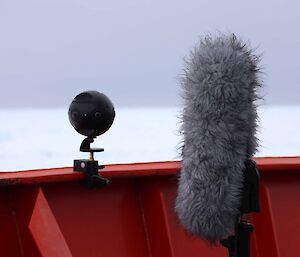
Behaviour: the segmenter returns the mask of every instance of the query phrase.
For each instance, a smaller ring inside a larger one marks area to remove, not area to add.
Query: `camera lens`
[[[71,116],[72,120],[76,121],[76,119],[77,121],[79,117],[79,113],[77,111],[73,111],[75,112],[72,112]]]
[[[96,112],[95,115],[96,118],[99,118],[103,115],[99,112]]]

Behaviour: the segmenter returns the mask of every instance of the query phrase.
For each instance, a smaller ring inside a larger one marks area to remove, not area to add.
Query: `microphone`
[[[206,36],[191,51],[189,57],[185,59],[184,73],[181,78],[182,93],[184,106],[182,114],[182,122],[181,131],[183,135],[182,158],[182,167],[180,173],[175,209],[181,223],[188,231],[212,243],[223,240],[234,234],[236,224],[241,214],[241,206],[243,198],[244,176],[247,160],[252,158],[258,147],[258,141],[255,135],[257,128],[257,114],[255,102],[258,98],[257,90],[260,86],[259,74],[260,70],[258,66],[259,59],[250,48],[233,34],[227,35],[222,34],[214,37]]]

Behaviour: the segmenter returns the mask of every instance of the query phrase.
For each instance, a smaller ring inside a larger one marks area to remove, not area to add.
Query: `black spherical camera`
[[[70,122],[77,132],[88,137],[94,138],[106,132],[111,126],[114,120],[115,114],[114,106],[113,105],[109,98],[105,95],[96,91],[85,91],[76,96],[72,102],[69,108],[69,118]]]
[[[96,91],[85,91],[76,96],[70,105],[68,113],[70,122],[77,132],[87,137],[81,142],[80,151],[86,152],[90,152],[90,160],[74,160],[74,171],[84,172],[86,176],[83,182],[87,187],[101,187],[108,184],[108,180],[100,176],[97,170],[105,168],[103,165],[99,166],[97,161],[94,160],[94,152],[101,152],[105,150],[102,148],[90,148],[90,144],[93,143],[96,137],[106,132],[111,126],[115,117],[115,112],[113,104],[107,96]]]

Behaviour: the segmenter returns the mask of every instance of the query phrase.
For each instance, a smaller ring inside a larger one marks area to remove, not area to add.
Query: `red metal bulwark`
[[[83,178],[83,174],[75,172],[71,168],[67,168],[0,173],[0,257],[108,257],[112,256],[125,257],[195,257],[203,256],[219,257],[228,255],[223,247],[210,245],[204,241],[191,235],[182,228],[174,212],[174,200],[176,195],[177,175],[181,162],[158,162],[117,165],[109,165],[100,173],[105,177],[110,178],[112,182],[109,186],[101,189],[90,189],[82,187],[78,182]],[[251,216],[256,227],[252,237],[252,257],[300,257],[300,242],[300,157],[256,158],[261,175],[261,200],[262,212]]]

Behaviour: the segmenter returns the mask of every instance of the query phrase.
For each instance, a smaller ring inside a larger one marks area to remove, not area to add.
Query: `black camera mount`
[[[258,170],[257,170],[255,161],[250,159],[245,162],[244,179],[244,183],[243,192],[240,210],[241,216],[237,220],[235,228],[235,232],[233,236],[231,236],[226,239],[220,241],[221,244],[228,249],[229,257],[250,257],[250,238],[251,234],[254,230],[254,225],[248,222],[248,214],[252,212],[260,212],[260,202],[259,183],[260,179]]]
[[[95,140],[92,138],[87,137],[87,138],[83,140],[81,144],[80,151],[85,152],[89,152],[90,154],[90,158],[88,159],[84,159],[74,160],[74,171],[82,172],[85,173],[85,177],[83,181],[81,182],[84,186],[92,188],[93,187],[101,187],[105,186],[111,182],[108,179],[104,178],[100,175],[98,171],[104,168],[104,165],[99,165],[97,160],[94,160],[94,152],[102,152],[105,150],[102,148],[90,148],[90,144]]]

